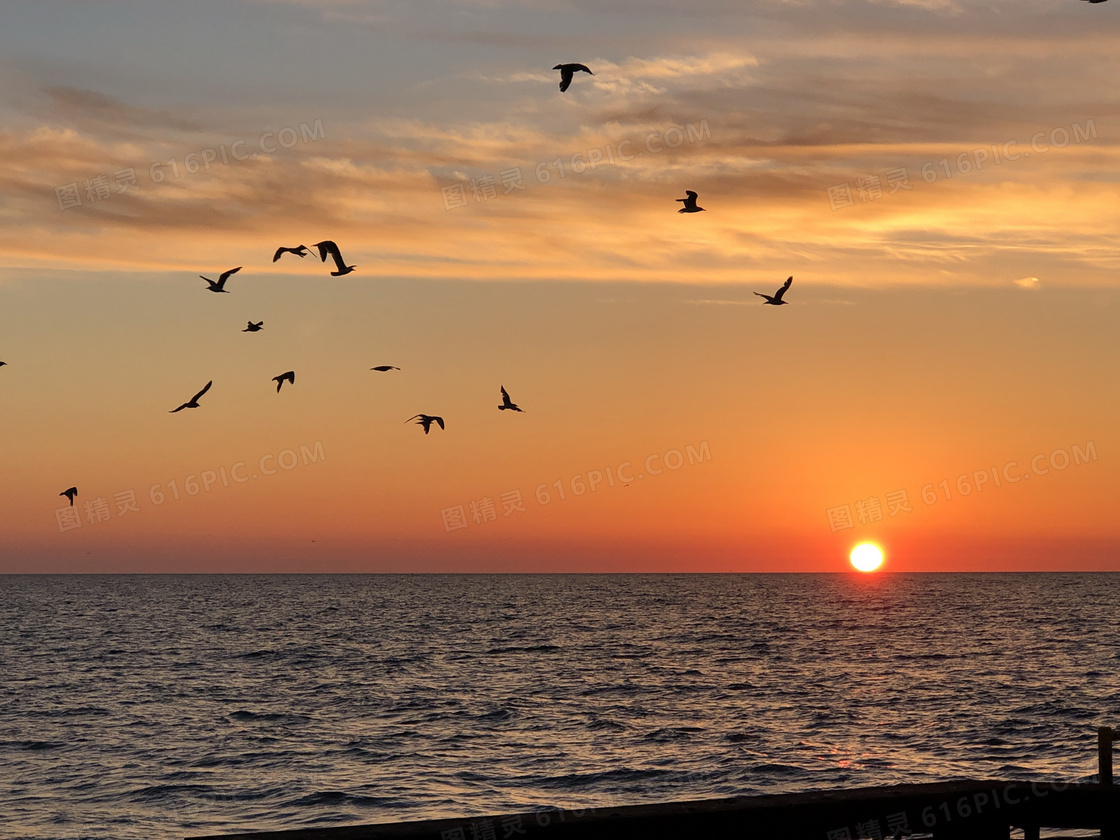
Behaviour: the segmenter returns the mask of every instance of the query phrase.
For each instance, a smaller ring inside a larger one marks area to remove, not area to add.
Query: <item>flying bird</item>
[[[417,424],[423,426],[425,435],[429,433],[430,427],[433,421],[437,423],[443,431],[445,427],[443,418],[438,416],[433,416],[422,414],[417,414],[405,421],[405,423],[411,422],[412,420],[417,419]]]
[[[512,410],[518,412],[523,412],[523,410],[517,405],[512,402],[504,386],[501,386],[501,391],[503,402],[503,404],[498,406],[498,410]]]
[[[680,213],[693,213],[703,211],[706,209],[697,206],[697,202],[698,194],[694,191],[686,190],[686,198],[680,198],[675,200],[684,204],[682,208],[677,211]]]
[[[212,386],[212,380],[206,384],[204,388],[191,398],[191,400],[170,411],[169,413],[175,413],[186,408],[195,408],[200,407],[198,401]]]
[[[790,287],[793,280],[791,275],[785,282],[780,289],[777,290],[773,296],[767,295],[760,293],[754,292],[754,294],[765,298],[764,305],[788,305],[788,302],[783,300],[783,296]]]
[[[61,496],[66,496],[69,500],[70,506],[74,506],[74,498],[78,495],[78,491],[76,487],[72,487],[59,494]]]
[[[229,293],[224,288],[226,280],[233,274],[239,271],[242,267],[236,267],[225,272],[220,275],[219,279],[216,283],[208,278],[200,275],[201,279],[204,279],[209,285],[207,290],[217,293]]]
[[[385,372],[391,370],[400,370],[400,368],[395,366],[389,365],[380,365],[369,369],[373,371]]]
[[[272,260],[274,263],[285,253],[289,253],[294,254],[302,258],[306,256],[309,252],[306,246],[302,245],[295,248],[279,247],[276,251]]]
[[[565,92],[569,87],[573,79],[574,72],[581,71],[593,75],[595,74],[586,66],[578,63],[569,63],[567,64],[558,64],[552,69],[561,71],[561,80],[559,84],[559,88],[561,92]]]
[[[275,377],[271,380],[277,382],[277,392],[279,393],[281,388],[285,381],[286,381],[294,385],[295,379],[294,371],[289,371]]]
[[[347,266],[336,243],[330,240],[325,240],[314,245],[318,248],[322,263],[326,261],[328,255],[331,256],[336,264],[338,270],[331,272],[331,276],[342,276],[351,272],[357,267],[355,266]]]
[[[1105,2],[1105,0],[1089,0],[1087,1],[1095,4],[1096,3]]]
[[[263,321],[255,323],[250,320],[248,324],[246,329],[242,330],[242,332],[254,332],[261,331],[263,327]]]

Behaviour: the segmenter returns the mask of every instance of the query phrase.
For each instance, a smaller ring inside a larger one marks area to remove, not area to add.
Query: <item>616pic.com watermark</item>
[[[1000,487],[1065,469],[1098,460],[1094,441],[1088,441],[1083,448],[1075,443],[1071,448],[1072,454],[1061,448],[1045,453],[1040,453],[1029,459],[1029,469],[1020,467],[1017,461],[1009,461],[1000,468],[995,466],[960,474],[951,484],[949,478],[925,484],[920,488],[920,498],[925,505],[931,506],[940,501],[948,501],[954,499],[954,489],[958,498],[985,491],[985,487]],[[832,533],[855,527],[857,519],[860,525],[868,525],[883,520],[883,508],[879,495],[857,500],[852,505],[843,505],[828,509],[826,514]],[[913,512],[908,491],[901,489],[885,493],[888,517],[893,517],[903,512]]]
[[[185,154],[180,162],[176,157],[150,163],[145,167],[149,180],[156,184],[180,178],[183,174],[191,175],[210,170],[212,165],[223,165],[257,158],[260,152],[270,155],[281,149],[288,150],[299,144],[326,139],[325,131],[321,119],[317,119],[311,126],[301,122],[297,128],[287,127],[262,133],[255,141],[255,149],[249,140],[239,139]],[[83,192],[88,205],[119,195],[139,191],[141,187],[136,166],[114,171],[112,184],[107,175],[101,174],[76,182],[55,187],[56,200],[60,211],[83,205]]]
[[[639,468],[630,460],[623,461],[615,467],[608,466],[573,475],[566,481],[558,479],[550,483],[542,483],[536,486],[533,495],[538,505],[544,506],[556,501],[566,501],[571,496],[582,496],[608,487],[627,486],[634,481],[663,474],[666,470],[673,471],[712,459],[708,442],[703,440],[697,448],[687,444],[684,454],[678,449],[671,449],[662,454],[653,454],[646,457]],[[498,519],[494,497],[485,496],[480,499],[442,509],[441,518],[446,533],[470,527],[467,515],[478,526]],[[498,493],[498,500],[502,507],[502,518],[527,511],[522,490],[517,489]]]
[[[569,174],[580,175],[601,165],[611,165],[677,148],[686,143],[690,144],[711,139],[711,131],[706,118],[697,124],[689,123],[683,126],[673,126],[647,134],[640,143],[629,139],[575,153],[567,157],[559,156],[549,161],[542,161],[531,168],[536,181],[544,185],[555,179],[563,179]],[[446,210],[470,206],[470,197],[477,203],[497,197],[497,185],[493,175],[485,175],[442,187],[441,192]],[[527,189],[525,176],[520,167],[511,167],[498,172],[504,196]]]
[[[1073,122],[1070,129],[1057,127],[1049,131],[1039,131],[1030,138],[1030,149],[1017,150],[1018,141],[1012,140],[964,151],[922,164],[920,169],[921,179],[927,183],[952,178],[954,174],[965,175],[983,170],[986,164],[999,165],[1006,161],[1013,162],[1055,149],[1064,149],[1072,143],[1079,144],[1098,137],[1094,119],[1088,119],[1083,126]],[[855,179],[855,193],[850,181],[827,188],[830,207],[833,211],[856,205],[856,197],[862,204],[884,198],[882,179],[876,174],[869,174]],[[907,168],[898,167],[885,172],[889,194],[893,195],[900,191],[913,189]]]
[[[232,483],[243,484],[259,478],[275,475],[281,471],[291,471],[301,464],[305,466],[326,460],[322,441],[316,441],[312,446],[300,445],[298,455],[295,449],[286,449],[262,456],[257,460],[255,472],[245,461],[238,461],[228,468],[207,469],[187,476],[181,481],[174,479],[152,485],[148,491],[148,499],[151,505],[159,506],[168,501],[176,501],[185,496],[195,496],[219,486],[228,488]],[[81,513],[85,514],[87,525],[97,525],[113,519],[108,499],[102,495],[73,505],[59,508],[55,512],[57,525],[60,533],[84,527]],[[118,518],[141,511],[140,501],[135,490],[131,489],[112,494]]]

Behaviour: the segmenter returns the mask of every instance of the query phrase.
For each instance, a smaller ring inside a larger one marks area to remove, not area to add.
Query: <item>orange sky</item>
[[[1118,97],[1106,74],[1118,27],[1115,10],[1075,3],[813,2],[813,23],[786,3],[700,3],[688,21],[655,3],[627,34],[628,3],[572,4],[568,17],[524,3],[458,4],[433,17],[401,3],[259,2],[214,5],[190,20],[168,3],[134,16],[102,10],[96,22],[19,9],[4,28],[0,200],[0,572],[236,571],[817,571],[846,569],[849,548],[866,538],[884,545],[889,570],[1120,569],[1117,441]],[[318,259],[269,261],[275,246],[336,239],[356,273],[333,279]],[[596,70],[559,94],[552,64],[581,59]],[[764,307],[752,291],[772,292],[792,273],[789,307]],[[201,279],[238,265],[227,295],[208,294]],[[57,516],[68,486],[77,485],[79,528]],[[403,423],[418,411],[446,417],[446,432]],[[676,214],[684,189],[698,190],[704,214]],[[200,409],[167,413],[213,379]],[[526,413],[497,412],[502,384]],[[270,378],[292,368],[298,380],[278,394]],[[208,490],[187,494],[187,478],[211,476]],[[202,67],[192,66],[187,45],[204,43]],[[135,171],[137,189],[121,187],[117,173]],[[262,333],[242,334],[247,319],[265,321]],[[104,57],[117,40],[135,47]],[[629,487],[615,475],[629,461]]]

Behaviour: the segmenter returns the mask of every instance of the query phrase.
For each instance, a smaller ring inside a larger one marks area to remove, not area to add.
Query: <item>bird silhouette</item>
[[[785,282],[780,289],[777,290],[773,296],[767,295],[760,293],[754,292],[754,294],[765,298],[764,305],[788,305],[788,302],[783,300],[783,296],[790,287],[793,280],[791,275]]]
[[[276,250],[272,261],[275,262],[285,253],[289,253],[294,254],[302,258],[306,256],[309,252],[306,246],[302,245],[295,248],[280,247]]]
[[[206,384],[204,388],[191,398],[191,400],[170,411],[169,413],[175,413],[186,408],[195,408],[200,407],[198,401],[212,386],[212,380]]]
[[[1107,0],[1088,0],[1088,2],[1096,4],[1097,3],[1105,2]]]
[[[330,240],[325,240],[314,245],[318,248],[322,263],[326,261],[328,254],[332,257],[337,267],[337,271],[331,272],[331,276],[342,276],[355,270],[357,266],[350,266],[346,265],[338,247],[336,243]]]
[[[400,370],[400,368],[395,366],[389,365],[380,365],[369,369],[373,371],[385,372],[391,370]]]
[[[685,205],[677,211],[680,213],[693,213],[703,211],[706,209],[697,206],[698,193],[690,190],[686,190],[686,198],[679,198],[675,200],[681,202]]]
[[[405,421],[407,423],[418,418],[417,424],[423,426],[425,435],[429,433],[430,427],[433,421],[437,423],[443,431],[445,427],[443,418],[438,416],[432,416],[424,414],[417,414]]]
[[[559,88],[561,92],[565,92],[569,87],[573,79],[574,72],[580,71],[595,75],[589,68],[582,64],[576,63],[568,63],[566,64],[558,64],[552,69],[561,71],[561,80],[559,84]]]
[[[69,500],[70,506],[74,506],[74,498],[78,495],[78,491],[76,487],[72,487],[59,494],[61,496],[66,496]]]
[[[279,393],[281,388],[285,381],[286,381],[294,385],[295,379],[294,371],[289,371],[275,377],[274,376],[272,381],[277,381],[277,392]]]
[[[200,275],[201,279],[204,279],[208,284],[208,290],[217,293],[229,293],[224,288],[226,280],[233,274],[239,271],[242,267],[236,267],[225,272],[220,275],[219,279],[216,283],[208,278]]]
[[[0,362],[0,366],[4,366],[8,363],[1,361]]]
[[[246,329],[242,330],[242,332],[254,332],[261,331],[263,327],[263,321],[255,323],[250,320],[248,324]]]
[[[504,386],[501,386],[501,391],[503,402],[504,403],[498,406],[498,410],[512,410],[518,412],[524,412],[521,408],[512,402]]]

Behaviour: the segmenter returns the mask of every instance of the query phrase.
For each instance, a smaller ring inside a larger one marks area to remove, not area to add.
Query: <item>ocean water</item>
[[[1090,781],[1096,772],[1095,727],[1120,724],[1120,575],[1116,574],[881,575],[231,576],[0,576],[0,834],[6,838],[170,838],[213,833],[490,814],[550,806],[583,807],[974,777]]]

